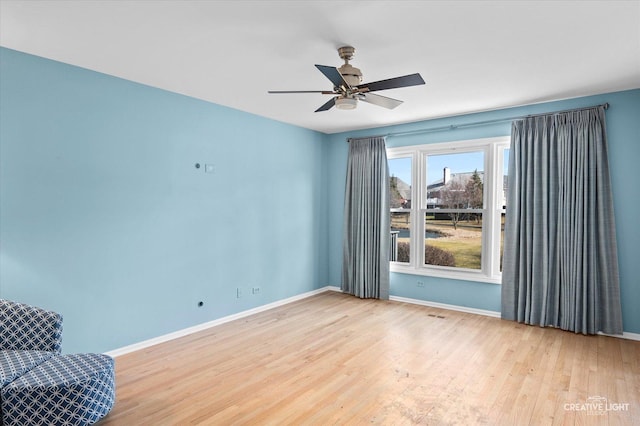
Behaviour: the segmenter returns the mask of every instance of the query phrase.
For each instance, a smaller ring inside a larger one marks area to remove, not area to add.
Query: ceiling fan
[[[326,111],[335,106],[339,109],[355,109],[359,100],[390,109],[394,108],[400,105],[402,101],[371,93],[377,91],[426,84],[419,73],[362,84],[362,72],[348,63],[355,55],[355,48],[351,46],[343,46],[338,49],[338,55],[346,62],[339,68],[322,65],[315,65],[333,84],[333,90],[327,91],[269,91],[270,94],[309,93],[336,95],[330,100],[318,108],[315,112]]]

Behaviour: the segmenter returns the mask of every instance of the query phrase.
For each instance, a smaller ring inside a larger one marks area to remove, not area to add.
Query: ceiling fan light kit
[[[426,84],[419,73],[362,84],[362,74],[360,69],[353,67],[349,62],[355,54],[355,48],[351,46],[343,46],[338,49],[338,55],[346,62],[339,68],[315,64],[316,68],[326,76],[334,85],[333,90],[329,91],[268,91],[272,94],[299,93],[315,93],[337,95],[318,108],[315,112],[327,111],[334,106],[338,109],[351,110],[357,108],[358,100],[391,109],[400,105],[402,101],[374,94],[369,92]]]
[[[357,106],[357,101],[355,98],[351,98],[339,97],[335,99],[335,107],[339,109],[347,110],[351,110],[356,108]]]

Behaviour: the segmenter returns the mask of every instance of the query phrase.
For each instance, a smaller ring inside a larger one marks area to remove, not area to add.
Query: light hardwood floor
[[[391,301],[364,300],[334,292],[327,292],[296,302],[116,358],[117,401],[114,409],[99,425],[229,425],[234,424],[267,425],[450,424],[525,425],[564,424],[640,425],[640,342],[604,336],[584,336],[552,329],[527,326],[499,319]],[[577,411],[599,402],[606,398],[607,405],[588,411]]]

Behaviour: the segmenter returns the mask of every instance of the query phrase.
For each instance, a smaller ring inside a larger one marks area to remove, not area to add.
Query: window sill
[[[450,271],[436,268],[416,267],[409,265],[404,265],[391,262],[390,265],[390,272],[416,275],[450,279],[496,284],[501,285],[501,276],[496,276],[490,277],[478,272],[456,271]]]

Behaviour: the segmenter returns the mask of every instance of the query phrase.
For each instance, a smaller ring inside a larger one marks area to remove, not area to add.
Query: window
[[[506,198],[509,137],[494,138],[394,148],[388,148],[391,206],[391,240],[390,255],[392,271],[499,283],[502,269],[502,247]]]

